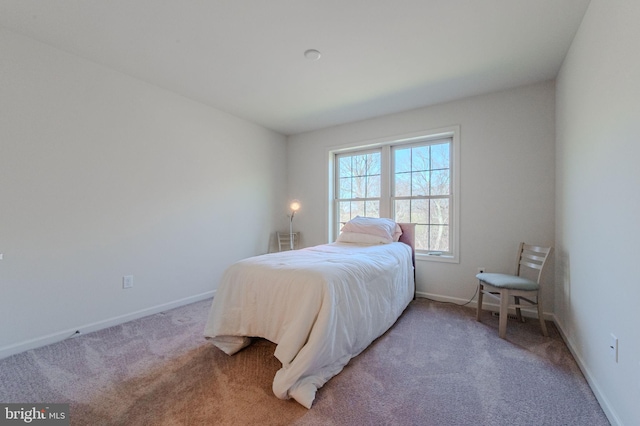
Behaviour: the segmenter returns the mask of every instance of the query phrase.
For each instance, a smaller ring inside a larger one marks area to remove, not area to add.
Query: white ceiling
[[[288,135],[317,129],[555,78],[590,0],[49,0],[0,0],[0,26],[125,73]],[[302,55],[306,49],[318,49],[322,54],[320,61],[310,61]]]

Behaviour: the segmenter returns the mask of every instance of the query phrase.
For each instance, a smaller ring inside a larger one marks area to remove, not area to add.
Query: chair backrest
[[[517,269],[516,270],[516,275],[521,276],[528,275],[524,272],[527,269],[534,272],[534,276],[527,277],[533,279],[539,284],[544,267],[552,251],[552,247],[545,247],[529,245],[522,242],[519,246]]]
[[[283,251],[290,250],[291,244],[291,237],[293,237],[293,243],[294,249],[298,249],[299,236],[297,232],[295,232],[291,235],[287,232],[277,232],[278,248],[279,251]]]

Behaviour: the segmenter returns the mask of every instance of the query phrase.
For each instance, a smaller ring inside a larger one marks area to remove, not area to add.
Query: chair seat
[[[506,274],[496,273],[480,273],[476,275],[477,279],[491,286],[499,288],[520,290],[529,291],[534,291],[539,289],[539,284],[534,281],[523,277]]]

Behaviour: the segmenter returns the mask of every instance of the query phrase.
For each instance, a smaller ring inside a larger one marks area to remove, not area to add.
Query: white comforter
[[[311,407],[317,390],[332,377],[340,372],[350,359],[360,353],[374,340],[391,327],[413,298],[414,284],[411,248],[402,243],[367,246],[343,243],[333,243],[300,250],[263,255],[243,260],[228,268],[216,293],[205,329],[205,336],[230,356],[250,343],[248,336],[263,337],[277,344],[274,356],[283,364],[273,380],[273,391],[278,398],[286,399],[291,397],[307,408]]]

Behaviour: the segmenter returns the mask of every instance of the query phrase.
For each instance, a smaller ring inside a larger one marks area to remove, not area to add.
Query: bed
[[[342,370],[346,364],[392,326],[415,296],[414,267],[414,224],[396,224],[388,219],[356,218],[346,224],[337,242],[298,250],[262,255],[239,261],[228,268],[223,276],[215,296],[205,328],[205,337],[230,356],[250,344],[252,337],[260,337],[276,343],[275,356],[283,366],[275,375],[272,388],[275,395],[282,399],[292,398],[307,408],[311,408],[317,390]],[[389,221],[396,228],[393,237],[388,233],[381,237],[389,229]],[[385,223],[384,231],[368,225]],[[345,232],[350,228],[357,232]]]

